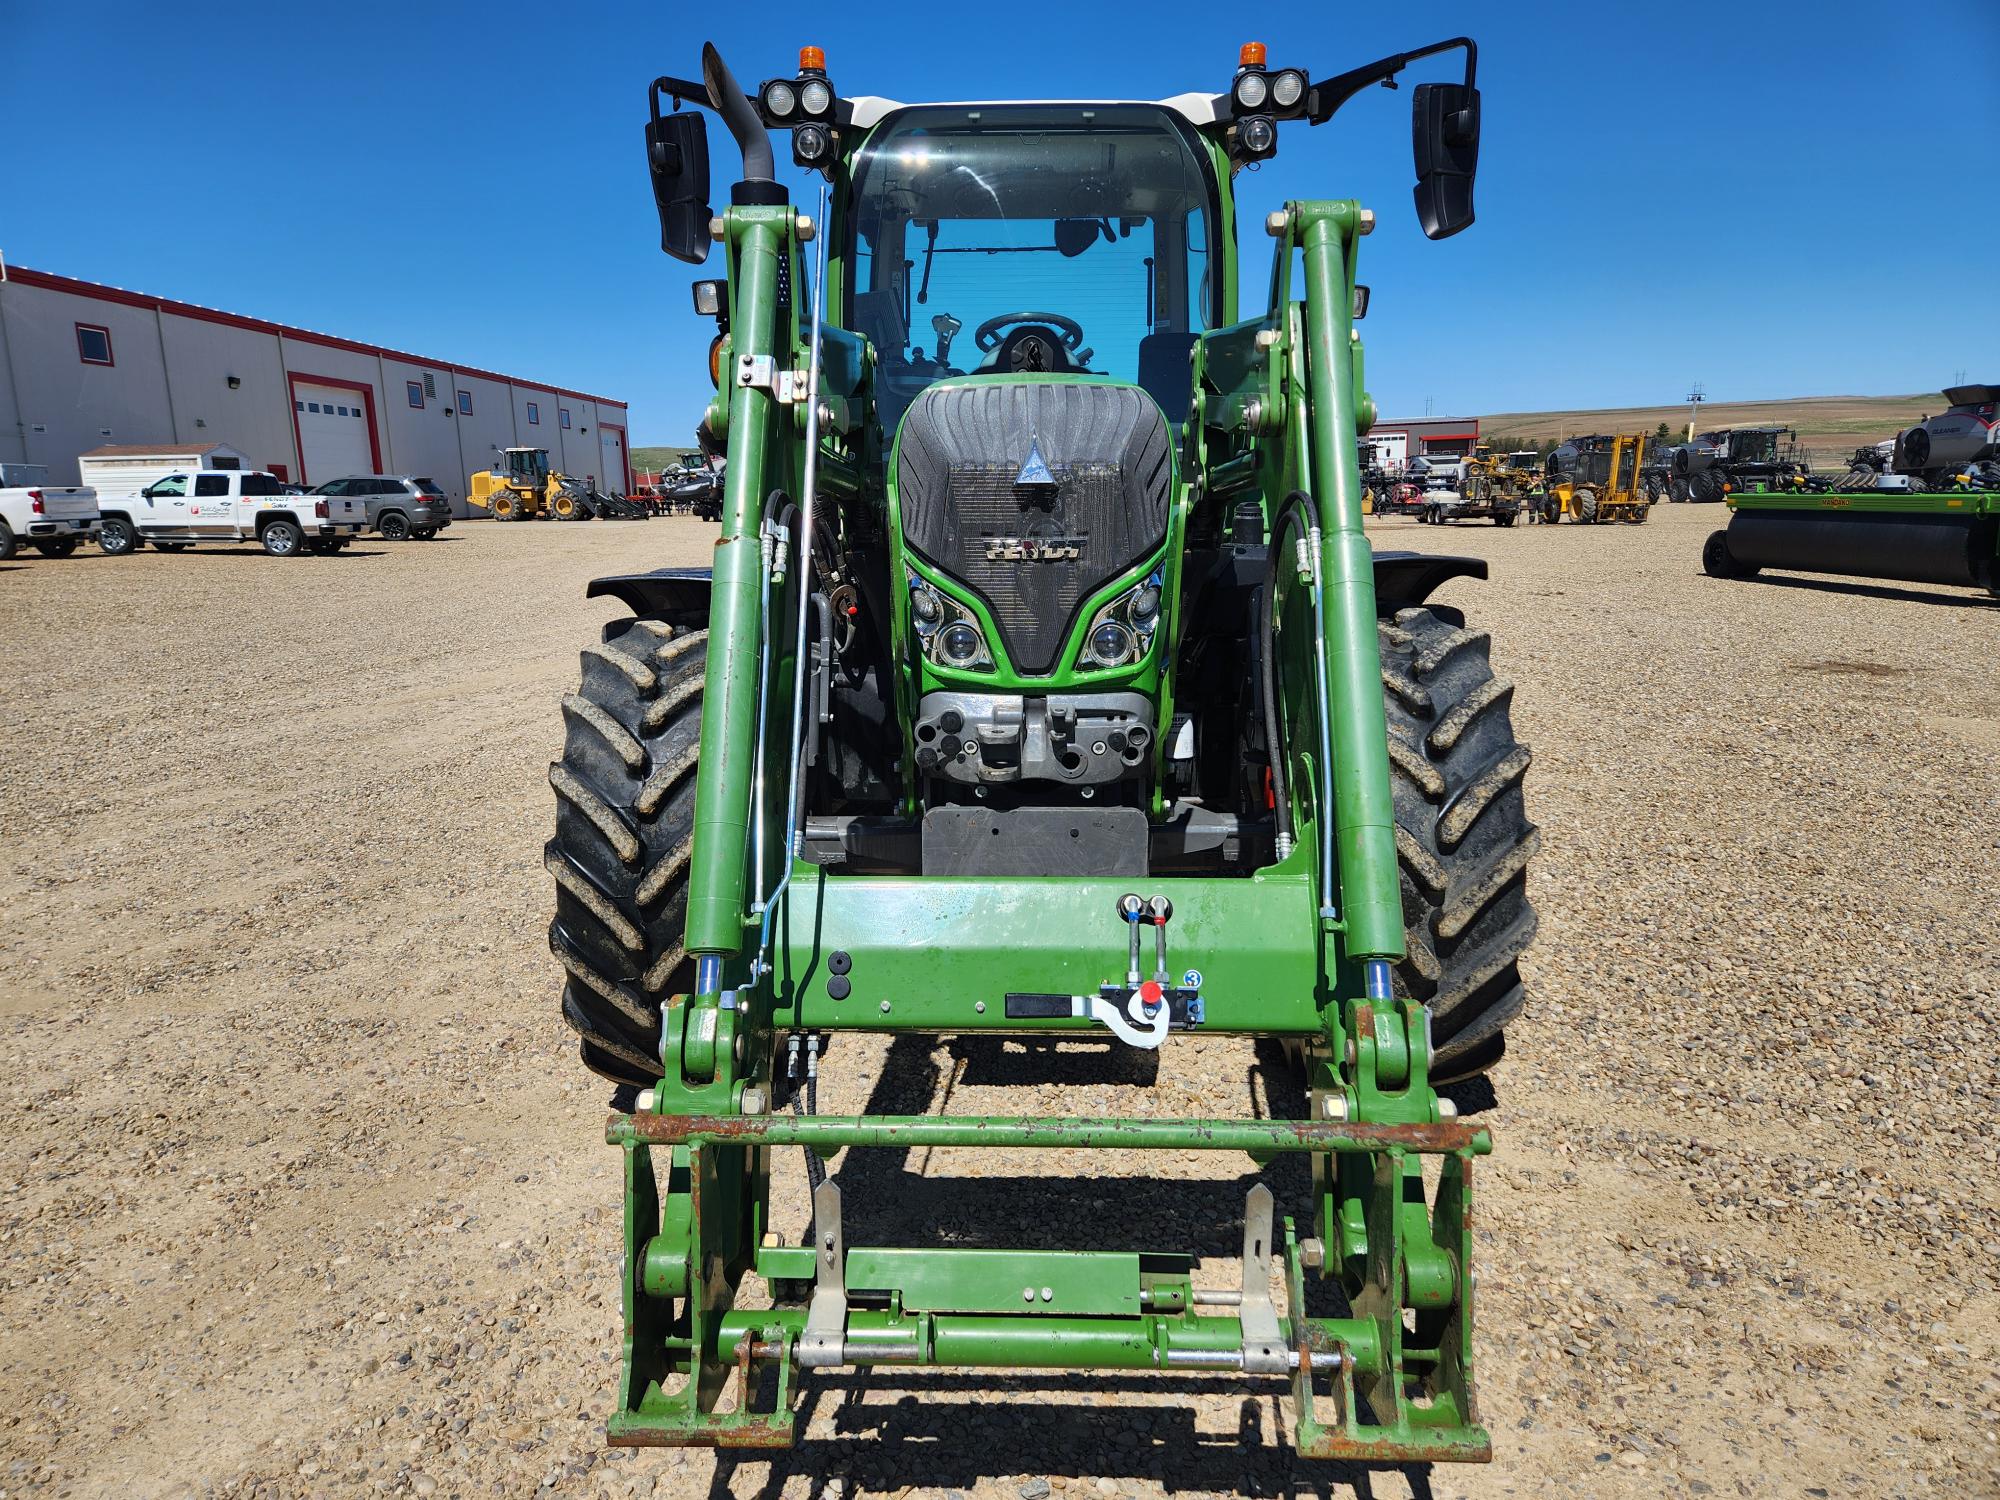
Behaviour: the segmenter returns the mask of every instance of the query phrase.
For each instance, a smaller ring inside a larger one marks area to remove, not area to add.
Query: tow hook
[[[1174,908],[1169,898],[1125,894],[1118,899],[1115,910],[1128,929],[1128,965],[1124,984],[1105,982],[1094,996],[1011,992],[1005,998],[1005,1015],[1010,1019],[1086,1018],[1104,1026],[1127,1045],[1157,1051],[1172,1029],[1199,1026],[1205,1020],[1201,972],[1189,968],[1177,986],[1169,973],[1166,929]],[[1142,926],[1154,930],[1155,964],[1152,978],[1141,978]]]

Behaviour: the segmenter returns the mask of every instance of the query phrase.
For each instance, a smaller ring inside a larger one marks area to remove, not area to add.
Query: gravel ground
[[[594,573],[703,559],[713,530],[691,523],[453,528],[443,540],[282,562],[245,550],[0,567],[0,611],[15,670],[0,711],[1,1036],[0,1495],[462,1494],[1082,1497],[1235,1492],[1345,1496],[2000,1494],[2000,1249],[1993,1064],[2000,1007],[2000,611],[1962,592],[1706,580],[1696,560],[1716,510],[1667,507],[1644,529],[1372,526],[1378,544],[1487,555],[1495,577],[1446,592],[1492,630],[1521,733],[1536,749],[1530,809],[1545,831],[1531,1000],[1487,1113],[1499,1150],[1482,1168],[1479,1358],[1494,1465],[1367,1473],[1290,1461],[1276,1393],[1191,1377],[1169,1385],[839,1376],[808,1381],[809,1433],[783,1463],[600,1447],[617,1369],[617,1157],[600,1142],[605,1090],[575,1066],[543,937],[549,762],[578,647],[616,607],[581,594]],[[1175,1161],[853,1152],[841,1164],[850,1233],[1199,1248],[1223,1283],[1252,1166],[1241,1157]],[[1237,1113],[1287,1087],[1248,1044],[1174,1042],[1152,1083],[1103,1053],[844,1039],[830,1059],[824,1108]],[[802,1171],[783,1160],[779,1222],[804,1224]]]

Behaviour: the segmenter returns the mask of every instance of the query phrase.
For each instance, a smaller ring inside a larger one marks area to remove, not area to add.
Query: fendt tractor
[[[1461,51],[1464,79],[1414,89],[1415,208],[1434,240],[1471,224],[1480,109],[1472,42],[1461,37],[1318,80],[1249,46],[1219,87],[1162,100],[911,105],[838,93],[818,49],[748,94],[709,46],[699,81],[655,80],[646,138],[665,251],[696,265],[717,251],[727,275],[694,288],[724,335],[706,433],[728,454],[713,567],[620,574],[589,587],[630,607],[585,653],[554,784],[555,948],[584,1062],[615,1084],[608,1134],[625,1161],[624,1362],[610,1442],[775,1447],[791,1442],[800,1383],[846,1367],[1045,1369],[1290,1380],[1300,1454],[1387,1462],[1489,1458],[1474,1396],[1472,1166],[1492,1142],[1439,1088],[1493,1066],[1524,996],[1517,962],[1532,933],[1521,748],[1483,635],[1428,595],[1481,561],[1383,552],[1364,541],[1357,436],[1374,418],[1352,320],[1358,247],[1376,221],[1358,202],[1296,199],[1260,222],[1274,251],[1269,293],[1240,305],[1234,176],[1416,60]],[[1240,1265],[1207,1271],[1114,1215],[1055,1211],[1079,1243],[1036,1243],[1010,1218],[925,1246],[884,1245],[867,1227],[890,1213],[832,1153],[868,1147],[1245,1154],[1260,1167],[1303,1156],[1311,1175],[1245,1176]],[[815,1083],[840,1030],[1081,1043],[1171,1075],[1207,1038],[1260,1039],[1298,1075],[1252,1118],[818,1114]],[[773,1222],[770,1185],[783,1147],[806,1147],[811,1227]],[[740,148],[744,175],[712,211],[704,113],[717,113]],[[771,130],[828,186],[802,204],[775,180]]]

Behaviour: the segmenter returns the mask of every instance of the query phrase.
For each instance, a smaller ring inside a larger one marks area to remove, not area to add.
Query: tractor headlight
[[[1162,575],[1157,571],[1104,606],[1094,615],[1085,639],[1081,665],[1096,668],[1115,668],[1142,661],[1149,652],[1160,622],[1162,595]]]
[[[932,663],[960,670],[992,670],[993,660],[980,626],[970,610],[913,574],[908,577],[912,621],[919,651]]]
[[[1088,654],[1095,665],[1114,667],[1124,665],[1132,656],[1135,639],[1131,630],[1117,620],[1105,620],[1092,630],[1088,644]]]
[[[813,79],[804,83],[798,90],[798,102],[804,114],[813,118],[825,118],[830,112],[833,101],[833,94],[829,85],[823,80]]]
[[[1241,119],[1238,123],[1239,140],[1245,156],[1262,157],[1271,153],[1275,147],[1276,125],[1268,116],[1256,115]]]
[[[1238,109],[1246,111],[1252,111],[1262,107],[1270,96],[1270,87],[1266,75],[1260,72],[1243,72],[1238,77],[1232,90]]]
[[[1271,99],[1280,110],[1291,110],[1300,104],[1306,89],[1306,76],[1297,69],[1284,69],[1270,79]]]
[[[983,645],[979,632],[972,624],[958,620],[939,633],[939,653],[949,663],[959,666],[969,666],[977,660]]]
[[[789,119],[797,109],[799,101],[797,90],[791,82],[784,80],[773,80],[765,85],[761,96],[765,111],[772,120],[782,121]]]

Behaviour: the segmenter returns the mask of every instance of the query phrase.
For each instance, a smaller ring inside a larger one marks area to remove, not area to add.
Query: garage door
[[[344,388],[315,386],[301,381],[292,387],[302,453],[303,483],[318,484],[349,475],[373,473],[374,469],[364,393]]]
[[[623,436],[617,429],[600,425],[602,458],[598,478],[599,486],[608,491],[622,492],[626,488],[624,443]]]

